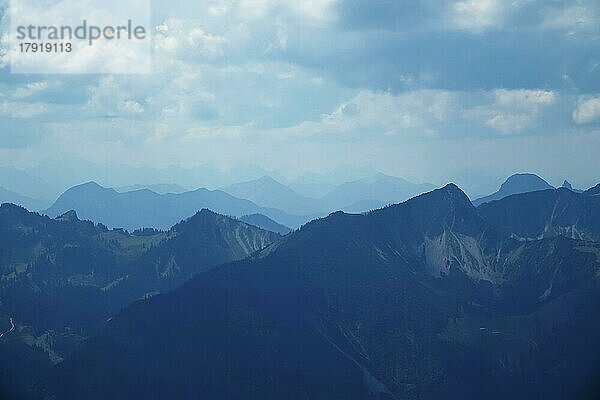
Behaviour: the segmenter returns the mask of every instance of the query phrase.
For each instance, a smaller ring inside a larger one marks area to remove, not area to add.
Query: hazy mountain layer
[[[48,205],[42,201],[34,199],[12,191],[6,189],[0,186],[0,204],[5,203],[10,203],[20,205],[29,209],[35,210],[39,210],[44,208]]]
[[[311,216],[296,216],[287,214],[280,210],[261,207],[248,200],[236,198],[222,191],[202,189],[178,194],[171,193],[159,194],[146,189],[120,193],[110,188],[105,188],[95,183],[91,182],[70,189],[63,193],[51,207],[43,213],[52,216],[59,215],[71,209],[75,210],[82,218],[100,222],[110,227],[119,227],[132,230],[137,228],[150,227],[161,229],[168,229],[173,225],[182,220],[189,217],[204,207],[225,215],[238,216],[260,213],[265,215],[286,226],[296,227],[312,218]]]

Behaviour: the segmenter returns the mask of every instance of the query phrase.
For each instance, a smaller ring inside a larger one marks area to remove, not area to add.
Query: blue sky
[[[568,178],[580,186],[589,186],[600,178],[600,5],[597,1],[478,0],[464,1],[319,0],[305,1],[244,0],[184,1],[175,2],[157,1],[152,3],[153,35],[153,73],[146,75],[11,75],[6,51],[0,51],[0,165],[27,167],[49,158],[80,157],[91,161],[162,167],[170,165],[191,166],[208,163],[224,168],[237,163],[252,163],[293,178],[305,171],[327,171],[339,165],[370,165],[381,171],[417,181],[443,183],[450,180],[495,178],[519,171],[536,172],[553,179]],[[8,25],[7,0],[0,0],[2,16],[2,47],[6,49]]]

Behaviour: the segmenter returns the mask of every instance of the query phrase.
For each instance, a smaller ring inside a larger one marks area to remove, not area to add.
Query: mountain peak
[[[95,181],[88,181],[90,182],[83,183],[79,185],[75,186],[76,187],[82,188],[99,189],[106,189]]]
[[[500,187],[498,191],[488,196],[477,199],[473,202],[477,206],[484,203],[504,198],[512,195],[542,190],[555,189],[549,183],[537,175],[530,173],[520,173],[509,176],[506,180]]]
[[[280,184],[280,182],[279,182],[270,176],[268,175],[264,175],[256,180],[257,182],[266,183],[271,183]]]
[[[564,181],[561,187],[571,190],[573,190],[572,184],[567,180],[564,180]]]
[[[176,231],[180,231],[190,228],[188,227],[209,226],[214,226],[222,220],[228,220],[229,218],[225,216],[215,212],[207,208],[203,208],[188,218],[183,220],[171,228]]]
[[[451,203],[458,205],[465,205],[469,207],[473,207],[469,198],[455,183],[449,183],[441,188],[440,188],[424,194],[417,197],[434,196],[443,196],[443,198],[448,200]]]
[[[0,204],[0,209],[4,209],[8,210],[15,209],[24,209],[24,207],[17,205],[13,203],[7,202],[5,202]]]
[[[207,208],[202,208],[193,215],[186,220],[190,221],[205,218],[213,218],[217,217],[221,215]]]
[[[79,221],[78,215],[77,214],[75,210],[70,210],[55,218],[58,221],[64,221],[68,222]]]
[[[383,209],[374,211],[368,214],[382,217],[386,224],[392,221],[412,226],[417,231],[433,235],[439,234],[446,229],[450,229],[467,233],[478,233],[484,230],[485,225],[467,196],[455,183],[450,183],[441,188],[422,194],[402,203],[393,205]]]
[[[511,194],[521,193],[527,191],[532,191],[531,189],[541,190],[553,188],[549,183],[537,175],[530,173],[520,173],[510,176],[501,186],[499,191],[515,192]]]
[[[456,184],[452,183],[449,183],[440,189],[443,190],[454,195],[461,195],[467,197],[466,195]]]

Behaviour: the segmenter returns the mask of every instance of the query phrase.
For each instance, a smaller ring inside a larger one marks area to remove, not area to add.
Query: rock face
[[[600,245],[596,239],[598,204],[565,189],[521,194],[476,209],[456,185],[450,185],[402,203],[359,216],[337,212],[310,223],[245,260],[223,265],[201,274],[173,292],[134,304],[109,322],[102,331],[54,369],[45,382],[47,391],[60,399],[83,398],[193,398],[201,395],[213,399],[420,399],[593,398],[600,357]],[[576,230],[584,236],[573,237],[565,227],[573,214],[577,216]],[[522,225],[502,222],[506,215],[527,215]]]

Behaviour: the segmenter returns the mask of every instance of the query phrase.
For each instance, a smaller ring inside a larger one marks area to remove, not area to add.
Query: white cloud
[[[575,123],[580,124],[586,124],[594,122],[600,120],[600,97],[594,97],[590,98],[580,98],[578,102],[577,106],[573,112],[572,116]]]
[[[555,92],[543,90],[515,89],[496,89],[486,95],[490,101],[486,104],[479,105],[465,111],[465,115],[475,121],[482,121],[486,126],[490,127],[504,135],[518,134],[526,130],[536,123],[543,109],[555,102],[558,96]]]
[[[541,105],[550,104],[554,102],[556,98],[556,93],[552,91],[542,90],[518,89],[497,89],[493,91],[493,95],[497,104],[510,107],[534,108]]]
[[[156,57],[166,57],[179,56],[184,58],[188,55],[193,55],[201,57],[206,61],[208,59],[213,60],[224,55],[226,45],[228,41],[225,37],[205,32],[200,26],[200,21],[194,20],[170,19],[160,24],[155,28],[154,47]]]
[[[335,4],[335,0],[302,0],[300,1],[294,1],[286,2],[287,6],[290,7],[292,14],[298,14],[310,19],[320,21],[331,21],[331,7]]]
[[[486,120],[486,124],[492,128],[497,130],[506,135],[508,134],[521,132],[526,128],[532,123],[533,119],[531,115],[523,114],[497,114]]]
[[[496,0],[460,0],[452,2],[438,23],[445,22],[448,28],[468,31],[474,33],[479,33],[493,29],[520,30],[554,30],[563,31],[570,35],[585,32],[600,31],[600,9],[594,0],[564,1],[560,2],[543,0],[514,0],[510,1]]]
[[[381,135],[392,136],[399,135],[426,136],[440,134],[441,126],[455,115],[454,111],[458,100],[458,95],[454,92],[439,90],[418,90],[397,94],[387,92],[367,90],[361,90],[348,99],[339,104],[332,112],[323,114],[318,121],[307,121],[296,126],[280,130],[282,136],[309,136],[323,134],[340,134],[354,136],[358,135],[368,139]]]
[[[0,116],[5,117],[20,119],[28,119],[33,117],[37,117],[44,114],[48,112],[49,106],[43,103],[25,103],[8,101],[0,101]]]
[[[16,88],[12,96],[15,98],[20,99],[26,98],[38,93],[47,89],[49,85],[48,81],[36,81],[38,82],[33,82],[22,85]]]
[[[463,1],[458,1],[452,4],[449,19],[456,28],[470,31],[479,32],[484,30],[502,25],[503,9],[500,2],[496,0],[467,0]]]
[[[541,25],[541,29],[562,30],[572,35],[581,32],[598,31],[600,27],[600,16],[598,12],[598,6],[584,1],[578,4],[572,5],[568,5],[558,8],[549,8],[543,12],[544,16]]]

